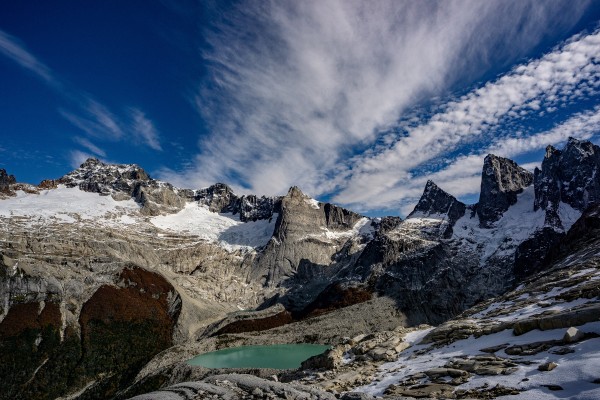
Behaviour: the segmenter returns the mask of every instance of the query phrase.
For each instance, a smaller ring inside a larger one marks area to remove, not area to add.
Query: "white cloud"
[[[87,139],[82,137],[74,137],[73,140],[80,145],[87,149],[94,154],[95,154],[101,157],[105,157],[106,156],[106,152],[97,146]]]
[[[329,0],[320,1],[242,3],[242,7],[227,15],[208,37],[211,49],[202,55],[212,65],[210,81],[201,86],[194,101],[213,133],[200,141],[201,152],[195,160],[195,167],[183,172],[179,180],[193,186],[207,185],[216,181],[239,182],[255,192],[272,194],[285,192],[290,185],[298,185],[313,195],[327,193],[345,185],[349,172],[338,167],[358,150],[371,146],[380,131],[393,125],[402,112],[424,98],[443,93],[461,78],[476,79],[493,63],[513,60],[523,56],[556,26],[566,29],[579,19],[588,3],[475,1],[415,2],[381,1],[369,2]],[[353,178],[351,195],[338,197],[340,201],[347,202],[379,185],[388,187],[386,178],[372,175],[364,185]],[[453,117],[464,118],[457,109]],[[396,171],[401,177],[407,171]]]
[[[94,156],[88,153],[77,150],[74,150],[69,152],[69,156],[70,166],[73,168],[77,168],[89,158],[93,158]]]
[[[47,83],[53,86],[59,85],[56,79],[49,68],[26,49],[24,45],[16,38],[1,30],[0,31],[0,53],[12,60],[22,67],[32,72]]]
[[[131,108],[130,112],[132,120],[132,131],[135,138],[151,148],[160,151],[162,150],[159,139],[159,134],[153,123],[147,118],[143,112],[136,108]]]

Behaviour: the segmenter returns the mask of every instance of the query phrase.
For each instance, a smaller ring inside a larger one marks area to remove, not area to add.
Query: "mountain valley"
[[[0,398],[63,399],[184,399],[203,398],[244,399],[501,398],[600,398],[600,146],[571,138],[561,151],[549,145],[540,167],[532,173],[506,158],[488,154],[483,164],[480,199],[476,204],[464,204],[430,180],[414,210],[406,217],[369,218],[334,204],[319,202],[293,186],[285,196],[237,195],[222,182],[201,190],[183,189],[152,178],[138,165],[108,164],[92,158],[67,175],[35,185],[21,183],[0,169]],[[185,363],[199,353],[236,346],[315,342],[331,345],[330,351],[305,361],[299,370],[213,370]]]

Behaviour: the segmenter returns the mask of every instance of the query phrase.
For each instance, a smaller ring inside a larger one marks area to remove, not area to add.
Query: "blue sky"
[[[139,164],[154,176],[182,187],[198,188],[217,182],[229,183],[239,193],[281,194],[294,184],[318,199],[339,203],[371,215],[405,214],[412,209],[428,178],[467,203],[477,201],[482,159],[489,152],[514,159],[530,169],[540,162],[547,144],[561,146],[569,135],[597,142],[600,129],[600,3],[592,1],[342,1],[154,1],[134,2],[114,1],[82,2],[57,0],[51,2],[17,1],[0,4],[0,164],[21,181],[33,183],[64,175],[91,155],[110,162]]]

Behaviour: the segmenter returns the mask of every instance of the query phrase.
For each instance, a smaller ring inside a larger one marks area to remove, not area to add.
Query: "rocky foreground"
[[[483,164],[480,202],[466,206],[432,182],[427,183],[422,198],[406,220],[395,217],[371,219],[332,204],[318,202],[294,187],[283,197],[238,196],[223,183],[197,190],[177,188],[153,178],[137,165],[112,165],[91,159],[66,176],[34,185],[23,184],[0,169],[0,398],[46,399],[147,398],[272,398],[309,399],[382,397],[387,398],[599,398],[600,335],[600,234],[600,147],[571,138],[561,151],[548,146],[541,168],[531,173],[510,160],[490,155]],[[297,371],[255,370],[210,370],[185,363],[199,353],[233,346],[280,343],[325,343],[334,346],[327,354],[309,360]]]

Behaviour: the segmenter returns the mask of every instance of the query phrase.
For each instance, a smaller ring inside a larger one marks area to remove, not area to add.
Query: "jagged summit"
[[[207,188],[196,190],[194,199],[200,203],[208,206],[210,211],[224,213],[231,213],[240,216],[240,220],[244,222],[248,221],[267,220],[273,217],[273,214],[279,213],[281,201],[281,197],[274,197],[250,195],[237,196],[234,192],[227,184],[221,183],[217,183]]]
[[[546,224],[553,226],[560,226],[559,212],[560,204],[565,204],[579,211],[584,211],[590,204],[600,202],[600,196],[600,147],[588,141],[581,141],[570,137],[563,150],[558,150],[548,145],[546,153],[540,169],[536,168],[534,172],[535,199],[534,208],[547,210]]]
[[[56,183],[64,184],[68,187],[73,187],[78,186],[81,190],[89,192],[94,192],[106,195],[112,194],[116,191],[121,192],[131,193],[138,182],[149,182],[154,181],[149,174],[136,164],[111,164],[102,162],[95,158],[88,158],[80,167],[58,179]]]
[[[466,205],[458,200],[453,196],[449,194],[435,184],[432,180],[428,180],[425,187],[423,194],[412,212],[408,216],[407,218],[439,216],[447,216],[448,222],[452,225],[460,218],[463,216],[466,210]]]
[[[533,183],[533,174],[522,168],[516,163],[509,159],[490,154],[485,157],[483,166],[480,196],[477,206],[477,213],[482,227],[488,227],[500,218],[503,213],[511,206],[517,202],[517,195]]]

